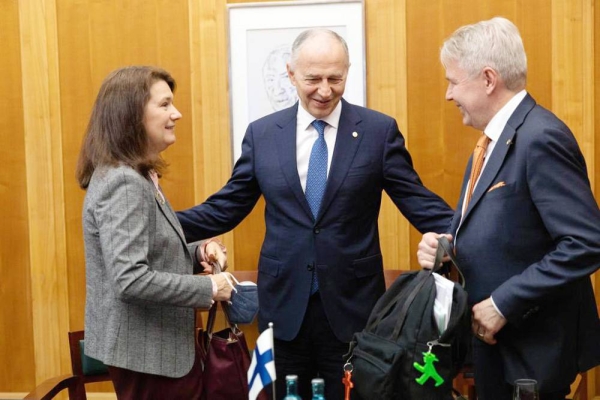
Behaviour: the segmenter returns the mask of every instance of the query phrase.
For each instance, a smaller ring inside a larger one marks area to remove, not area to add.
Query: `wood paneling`
[[[371,2],[365,4],[366,45],[367,97],[367,106],[371,108],[393,116],[396,120],[409,148],[412,140],[411,131],[407,131],[408,119],[407,110],[408,94],[406,82],[407,78],[406,46],[407,40],[407,18],[405,1],[389,2],[381,3]],[[384,264],[388,269],[410,269],[412,251],[407,245],[410,241],[410,228],[408,222],[404,219],[388,196],[384,195],[382,201],[379,222],[379,232]],[[396,27],[392,31],[389,27]]]
[[[594,15],[592,5],[587,1],[552,1],[552,8],[552,87],[553,91],[552,102],[552,111],[567,124],[575,136],[589,165],[594,166],[594,66],[593,21]],[[588,168],[590,176],[593,183],[594,168]],[[574,43],[581,44],[574,47]]]
[[[594,74],[594,110],[593,115],[595,123],[594,128],[594,135],[595,139],[594,148],[594,163],[591,167],[594,171],[594,179],[592,183],[594,186],[597,202],[600,197],[600,0],[595,0],[593,9],[594,17]],[[600,275],[597,275],[597,282],[599,286],[595,286],[600,289]],[[600,290],[597,290],[597,295],[600,291]]]
[[[37,382],[55,375],[57,371],[67,371],[69,364],[68,350],[62,345],[69,326],[69,306],[66,273],[66,237],[64,211],[63,169],[58,62],[58,44],[56,38],[56,11],[54,2],[39,1],[19,2],[23,99],[25,151],[26,155],[27,201],[28,207],[31,297],[33,330],[33,346],[35,358],[35,378]]]
[[[228,65],[226,26],[226,0],[207,0],[200,2],[189,0],[190,18],[189,26],[192,81],[193,88],[192,99],[193,137],[193,163],[187,165],[193,167],[194,175],[194,199],[181,207],[186,208],[202,202],[211,194],[220,189],[226,182],[232,171],[231,143],[228,86],[228,73],[224,66]],[[228,233],[222,238],[225,245],[230,249],[235,249],[234,242],[235,233]],[[230,265],[235,266],[237,251],[230,251],[227,258]]]
[[[171,166],[161,183],[175,210],[198,204],[225,184],[232,171],[228,73],[227,4],[255,0],[133,0],[125,2],[110,0],[60,0],[21,2],[9,0],[0,2],[0,25],[6,38],[0,87],[5,111],[0,118],[0,149],[5,166],[0,172],[0,211],[3,223],[0,232],[0,293],[4,304],[0,312],[0,337],[12,337],[12,341],[0,340],[0,359],[12,361],[0,364],[0,392],[25,392],[43,377],[69,370],[65,362],[67,330],[84,328],[85,274],[81,225],[81,209],[85,192],[78,188],[73,176],[79,148],[96,93],[104,77],[117,67],[132,64],[157,64],[172,73],[178,83],[174,102],[184,116],[177,124],[177,143],[163,154]],[[483,2],[471,0],[365,0],[367,105],[396,118],[423,182],[455,207],[467,160],[477,133],[463,126],[455,106],[444,100],[446,85],[438,51],[444,39],[461,25],[500,15],[513,19],[521,31],[529,61],[528,90],[540,104],[552,109],[572,128],[584,152],[597,198],[600,189],[600,118],[600,67],[600,0],[502,0]],[[404,219],[386,196],[380,213],[380,235],[386,268],[416,269],[416,246],[422,237]],[[255,270],[264,232],[264,202],[262,198],[253,212],[234,231],[223,236],[233,270]],[[595,381],[600,379],[596,371],[589,393],[598,394]],[[254,338],[254,326],[245,327]],[[600,287],[600,277],[595,277],[596,288]],[[109,384],[97,390],[111,390]]]
[[[543,0],[524,2],[509,0],[494,2],[472,2],[439,0],[426,2],[409,1],[407,7],[407,55],[408,119],[409,149],[414,159],[416,169],[427,186],[440,195],[454,208],[457,204],[466,164],[479,133],[472,128],[464,126],[460,114],[454,104],[445,100],[446,87],[445,72],[439,60],[439,51],[444,40],[460,26],[501,15],[513,20],[520,28],[529,58],[529,78],[528,85],[539,102],[549,104],[551,88],[548,84],[551,71],[549,54],[546,49],[550,46],[550,23],[541,23],[531,18],[533,10],[538,15],[550,17],[550,9]],[[417,266],[415,249],[422,236],[412,228],[410,246],[413,268]]]
[[[30,286],[29,237],[25,139],[23,135],[24,129],[24,116],[22,104],[22,83],[19,12],[18,1],[0,1],[0,24],[4,38],[3,45],[2,79],[0,79],[0,105],[4,112],[0,113],[0,159],[3,165],[0,169],[0,245],[0,296],[2,303],[0,310],[0,360],[0,391],[25,391],[35,383],[35,378],[32,373],[35,369],[33,342],[32,300]]]
[[[594,60],[593,64],[594,68],[594,110],[593,114],[594,122],[594,136],[595,140],[594,147],[594,159],[595,161],[593,165],[588,164],[588,169],[594,169],[594,179],[591,184],[594,185],[596,202],[600,201],[600,0],[594,0],[593,17],[594,25]],[[600,368],[596,368],[594,373],[589,373],[590,383],[588,392],[590,395],[600,395]],[[600,305],[600,272],[596,272],[594,281],[595,285],[596,302]]]

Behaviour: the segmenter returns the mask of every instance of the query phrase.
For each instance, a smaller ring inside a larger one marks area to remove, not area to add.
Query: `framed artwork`
[[[301,32],[310,28],[321,27],[333,30],[345,39],[349,48],[350,66],[344,97],[351,103],[364,106],[366,102],[366,85],[364,23],[364,5],[362,0],[337,0],[320,1],[311,0],[307,1],[296,1],[228,4],[230,102],[232,122],[232,130],[233,162],[237,161],[241,153],[241,143],[247,127],[250,122],[276,111],[292,106],[298,99],[295,87],[291,83],[287,75],[286,64],[290,57],[292,43]]]

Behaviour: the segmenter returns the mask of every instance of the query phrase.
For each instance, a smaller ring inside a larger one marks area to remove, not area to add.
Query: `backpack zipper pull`
[[[432,347],[434,346],[451,347],[451,344],[447,343],[443,343],[438,341],[438,339],[435,340],[427,342],[427,345],[429,348],[428,352],[431,352]]]

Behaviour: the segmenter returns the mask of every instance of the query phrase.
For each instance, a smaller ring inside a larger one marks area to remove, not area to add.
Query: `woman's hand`
[[[209,276],[217,286],[217,292],[213,299],[215,301],[229,301],[231,297],[231,293],[233,288],[231,282],[233,281],[230,273],[226,272],[222,272],[224,273],[220,273]]]

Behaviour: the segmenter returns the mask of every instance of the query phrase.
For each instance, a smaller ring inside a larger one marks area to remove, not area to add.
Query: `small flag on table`
[[[255,400],[263,388],[267,385],[275,381],[276,377],[274,357],[273,323],[269,323],[269,327],[258,337],[256,345],[248,372],[249,400]]]

